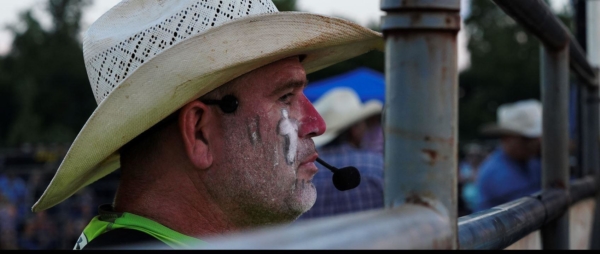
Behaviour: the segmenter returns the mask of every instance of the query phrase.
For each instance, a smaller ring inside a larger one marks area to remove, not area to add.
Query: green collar
[[[175,231],[155,221],[130,213],[119,213],[114,211],[111,205],[103,205],[99,207],[99,216],[94,217],[90,223],[86,227],[81,237],[85,237],[85,239],[80,239],[78,243],[83,241],[84,245],[91,241],[100,235],[113,229],[122,228],[132,229],[144,232],[154,237],[175,249],[182,249],[196,247],[207,243],[196,238],[185,235]]]

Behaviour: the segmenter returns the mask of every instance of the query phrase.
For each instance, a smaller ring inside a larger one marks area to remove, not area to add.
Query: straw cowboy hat
[[[538,138],[542,136],[542,105],[538,100],[529,100],[521,101],[510,104],[505,104],[500,106],[497,111],[497,123],[485,125],[481,131],[484,135],[497,137],[507,135],[514,135],[532,138]]]
[[[375,49],[383,50],[381,34],[345,20],[306,13],[290,12],[278,12],[271,0],[200,0],[196,1],[182,0],[123,0],[92,24],[84,36],[83,45],[84,59],[90,83],[98,106],[77,136],[48,187],[31,210],[36,211],[47,209],[63,201],[79,190],[119,168],[119,148],[189,102],[198,98],[225,83],[257,68],[287,57],[300,56],[306,72],[310,73]]]
[[[369,100],[363,104],[358,95],[352,88],[341,87],[330,90],[314,103],[315,108],[323,118],[326,124],[326,130],[324,134],[313,138],[316,146],[320,147],[328,143],[337,137],[345,130],[360,121],[381,113],[383,106],[381,102],[377,100]]]

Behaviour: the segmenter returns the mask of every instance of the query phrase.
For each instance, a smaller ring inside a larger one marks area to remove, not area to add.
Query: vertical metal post
[[[595,174],[596,184],[600,184],[600,131],[600,99],[598,87],[588,87],[588,95],[586,102],[586,107],[589,112],[588,117],[589,126],[588,128],[590,133],[588,142],[590,147],[589,149],[590,163],[590,174]],[[592,227],[590,238],[590,249],[596,250],[600,249],[600,225],[600,188],[597,188],[596,197],[596,202],[594,214],[594,221]],[[598,69],[596,69],[596,77],[598,77]]]
[[[586,175],[592,175],[597,174],[600,166],[600,145],[599,141],[600,129],[600,125],[599,121],[600,117],[600,112],[599,103],[600,97],[598,87],[591,87],[586,87],[587,93],[585,104],[586,102],[587,119],[586,123],[588,124],[587,130],[588,134],[587,138],[588,152],[587,154],[589,163]]]
[[[592,133],[590,142],[594,145],[590,156],[594,156],[594,169],[593,174],[595,174],[596,184],[600,184],[600,161],[599,163],[600,150],[598,142],[600,142],[599,133],[600,124],[599,123],[600,106],[598,102],[599,101],[598,94],[598,88],[594,89],[590,89],[589,93],[593,94],[594,98],[591,103],[588,103],[589,107],[590,115],[593,115],[591,120],[593,123],[590,127]],[[600,189],[597,185],[596,192],[596,196],[594,212],[594,216],[592,228],[591,233],[589,240],[591,250],[600,250]]]
[[[542,47],[541,52],[541,69],[543,112],[542,169],[542,186],[544,190],[556,188],[564,189],[568,194],[569,189],[568,136],[569,64],[569,48],[567,44],[562,50],[555,51]],[[542,227],[542,241],[543,249],[569,249],[569,218],[567,210],[564,214]]]
[[[410,203],[428,206],[436,210],[450,221],[452,236],[448,240],[455,250],[458,246],[457,235],[457,136],[458,87],[457,34],[460,29],[460,0],[414,0],[410,1],[388,0],[381,0],[381,10],[388,12],[382,19],[382,27],[386,41],[386,108],[384,113],[385,127],[385,192],[384,196],[386,207],[393,207],[406,203]]]
[[[600,50],[597,46],[600,41],[600,16],[597,14],[600,13],[600,1],[586,1],[586,27],[587,33],[586,35],[588,48],[588,58],[591,64],[596,67],[600,66]],[[594,103],[589,103],[590,114],[596,114],[593,118],[593,125],[591,131],[593,133],[591,142],[593,142],[595,150],[592,150],[592,156],[596,159],[593,172],[596,178],[596,184],[600,184],[600,162],[598,162],[598,158],[600,155],[598,132],[600,131],[598,121],[600,112],[598,103],[599,89],[590,89],[589,94],[593,93],[594,99]],[[590,249],[600,249],[600,222],[600,188],[597,188],[596,199],[596,204],[594,214],[594,221],[590,242]],[[598,72],[596,69],[596,78],[598,78]]]
[[[588,118],[586,102],[587,98],[587,87],[580,80],[576,86],[577,96],[577,111],[576,123],[577,131],[576,129],[577,159],[577,177],[581,178],[589,174],[589,149],[588,144],[589,132],[589,126],[587,123]],[[571,0],[574,11],[574,15],[575,37],[582,50],[586,51],[587,47],[586,26],[586,0]]]
[[[590,168],[591,164],[590,162],[592,154],[590,148],[591,147],[590,132],[591,131],[589,121],[589,109],[587,101],[588,101],[589,93],[587,87],[579,84],[578,88],[578,137],[577,141],[578,149],[578,165],[579,177],[583,177],[590,174]]]

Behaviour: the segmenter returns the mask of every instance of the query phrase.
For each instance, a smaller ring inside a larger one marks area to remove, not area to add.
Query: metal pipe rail
[[[517,1],[511,0],[493,0],[504,12],[513,18],[526,29],[538,37],[543,44],[549,49],[554,50],[558,50],[568,45],[569,49],[570,59],[569,64],[572,71],[588,86],[598,86],[598,82],[594,69],[587,59],[586,54],[568,30],[543,1],[539,0],[521,0]]]
[[[504,249],[524,237],[555,220],[566,212],[570,206],[584,199],[594,197],[597,189],[594,177],[590,176],[577,180],[571,181],[570,196],[563,189],[553,189],[540,192],[530,196],[521,198],[511,202],[480,212],[465,216],[459,218],[458,227],[459,249],[477,249],[481,250],[490,249]]]
[[[222,237],[203,239],[210,244],[206,245],[193,246],[194,249],[451,249],[453,245],[452,238],[454,233],[447,217],[428,207],[419,205],[406,204],[393,209],[384,209],[298,222],[294,224],[278,226],[240,233]],[[151,249],[162,248],[160,246],[136,245],[125,247],[129,249]]]
[[[542,190],[563,189],[564,195],[569,196],[568,167],[568,133],[567,129],[568,109],[569,65],[572,70],[586,86],[588,93],[598,88],[598,80],[597,73],[592,67],[580,46],[563,24],[551,11],[547,5],[541,0],[523,0],[519,1],[501,0],[493,0],[497,5],[524,27],[535,35],[542,42],[543,46],[541,53],[542,100],[544,105],[543,118],[542,177]],[[568,209],[556,219],[543,225],[541,232],[543,249],[569,249],[569,228]],[[592,146],[588,139],[597,135],[598,129],[591,128],[597,117],[593,117],[583,131],[585,144],[583,146],[586,157],[581,160],[584,164],[584,170],[596,166],[592,158],[598,156],[597,146]],[[596,104],[584,110],[589,113],[596,112]],[[592,139],[592,143],[598,143],[597,139]],[[593,156],[587,159],[587,155]]]

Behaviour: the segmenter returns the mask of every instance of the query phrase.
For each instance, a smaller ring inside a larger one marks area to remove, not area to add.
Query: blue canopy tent
[[[376,99],[385,104],[385,78],[384,74],[378,72],[365,67],[361,67],[349,72],[336,76],[327,79],[321,80],[311,83],[305,88],[304,92],[308,99],[313,103],[329,90],[338,87],[348,87],[354,89],[360,97],[362,102],[365,102],[369,100]]]

